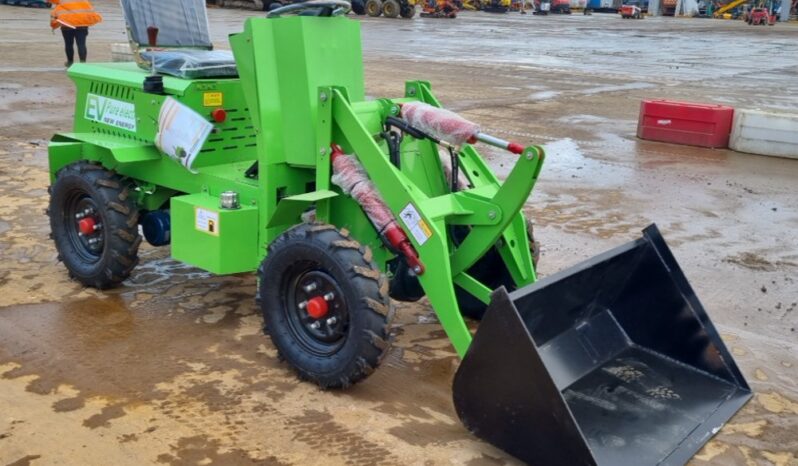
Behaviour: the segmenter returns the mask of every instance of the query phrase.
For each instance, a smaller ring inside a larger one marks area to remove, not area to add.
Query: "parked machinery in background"
[[[661,5],[661,12],[663,16],[674,16],[675,14],[677,4],[677,0],[662,0]]]
[[[536,15],[548,15],[551,9],[551,0],[535,0],[535,6],[533,14]]]
[[[367,14],[372,17],[378,17],[382,15],[389,18],[395,18],[400,17],[409,19],[415,16],[415,10],[416,0],[366,0],[364,4],[362,0],[356,0],[352,5],[352,11],[359,15]]]
[[[571,14],[570,0],[551,0],[550,12],[554,14]]]
[[[774,26],[777,19],[776,15],[771,13],[769,9],[765,7],[759,6],[751,9],[747,16],[746,20],[749,25],[767,25]]]
[[[37,8],[50,8],[50,3],[46,0],[0,0],[0,4],[5,4],[15,6],[21,6]]]
[[[642,19],[644,18],[642,10],[636,3],[631,3],[622,5],[619,11],[621,18],[626,19]]]
[[[571,14],[570,0],[534,0],[534,10],[533,14],[540,15],[548,15],[549,13],[556,14]]]
[[[390,18],[394,18],[401,17],[407,19],[413,18],[416,13],[416,5],[420,5],[421,11],[420,16],[424,17],[447,18],[455,18],[456,14],[459,9],[453,0],[364,0],[355,0],[352,4],[352,11],[356,14],[361,15],[366,14],[372,17],[384,16]]]
[[[614,13],[618,12],[621,6],[622,2],[621,0],[588,0],[586,7],[594,12],[607,12]],[[669,0],[662,0],[667,1]]]
[[[738,11],[739,8],[744,7],[742,6],[751,0],[732,0],[725,4],[726,5],[721,5],[714,9],[711,15],[716,18],[725,18],[727,14],[731,18],[735,17],[734,11]],[[742,15],[746,15],[745,11]]]
[[[510,11],[517,11],[525,15],[527,9],[532,10],[535,6],[533,0],[455,0],[454,4],[460,9],[475,11],[482,11],[490,13],[506,13]]]
[[[451,19],[456,18],[459,9],[453,0],[420,0],[419,3],[422,8],[421,17],[444,18],[449,18]]]
[[[512,5],[512,0],[487,0],[485,1],[480,1],[478,2],[480,6],[478,9],[490,13],[506,13],[511,9]]]

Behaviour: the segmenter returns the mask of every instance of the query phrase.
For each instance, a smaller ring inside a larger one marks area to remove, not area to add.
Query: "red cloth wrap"
[[[420,102],[410,102],[401,105],[401,115],[411,126],[415,127],[436,138],[456,146],[460,146],[481,131],[478,125],[465,119],[453,112]]]
[[[363,209],[369,218],[373,222],[380,234],[386,226],[395,221],[390,210],[381,198],[374,185],[370,180],[361,164],[351,155],[339,155],[333,159],[333,173],[331,180],[334,184],[340,187],[344,193],[354,198]]]

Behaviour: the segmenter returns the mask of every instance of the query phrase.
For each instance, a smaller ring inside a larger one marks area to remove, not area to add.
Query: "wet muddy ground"
[[[255,283],[251,275],[216,277],[169,260],[168,250],[143,247],[141,264],[124,286],[106,293],[85,289],[70,281],[56,257],[43,211],[47,202],[46,141],[55,132],[70,129],[73,89],[64,72],[60,36],[49,34],[46,11],[0,5],[0,272],[0,464],[513,464],[515,460],[468,434],[455,418],[449,388],[458,361],[427,304],[399,304],[395,346],[381,368],[365,382],[343,392],[324,392],[296,380],[263,334],[254,301]],[[639,100],[648,97],[686,99],[798,112],[798,27],[782,24],[766,28],[749,27],[741,22],[655,18],[626,22],[614,15],[543,17],[471,13],[452,21],[363,19],[367,88],[371,96],[398,96],[406,79],[429,79],[440,99],[498,136],[547,144],[548,156],[541,179],[525,210],[537,222],[536,232],[543,245],[540,274],[545,276],[635,237],[648,223],[657,222],[757,396],[694,458],[694,464],[798,465],[798,200],[798,161],[646,142],[634,138]],[[90,31],[90,60],[110,60],[110,44],[126,38],[116,1],[97,1],[107,21]],[[210,10],[214,39],[225,49],[226,34],[239,30],[241,20],[255,12]],[[487,151],[491,164],[501,174],[513,163],[505,155]]]

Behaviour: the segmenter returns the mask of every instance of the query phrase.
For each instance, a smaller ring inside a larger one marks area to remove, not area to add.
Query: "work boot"
[[[67,69],[68,68],[74,63],[71,61],[66,61],[64,65]]]

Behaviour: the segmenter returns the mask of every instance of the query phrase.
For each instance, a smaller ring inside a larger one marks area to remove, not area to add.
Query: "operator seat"
[[[205,0],[121,0],[129,38],[136,60],[140,67],[163,74],[187,79],[208,78],[237,77],[238,73],[233,55],[230,51],[214,50],[210,37]],[[147,31],[157,31],[156,43],[152,45]]]

